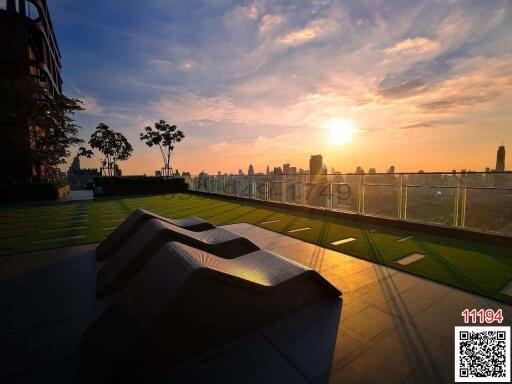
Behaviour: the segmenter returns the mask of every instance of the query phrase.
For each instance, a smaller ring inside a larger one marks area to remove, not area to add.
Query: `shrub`
[[[95,186],[101,189],[103,195],[121,195],[154,194],[163,194],[184,192],[188,190],[188,185],[185,183],[183,178],[169,178],[138,176],[127,176],[123,177],[97,177],[93,179]]]
[[[59,196],[59,188],[65,187],[67,184],[63,181],[59,181],[53,184],[49,183],[22,183],[0,184],[0,200],[5,201],[34,200],[40,200],[57,199]]]

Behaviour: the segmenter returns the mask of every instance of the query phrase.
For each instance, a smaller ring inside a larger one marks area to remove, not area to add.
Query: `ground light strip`
[[[417,261],[425,257],[426,257],[426,255],[419,253],[414,253],[400,259],[395,262],[402,265],[408,265]]]
[[[413,236],[410,236],[396,240],[399,242],[401,242],[409,240],[415,237]]]
[[[272,220],[268,221],[262,222],[260,224],[264,225],[265,224],[269,224],[278,222],[281,220]]]
[[[311,227],[302,227],[304,228],[292,229],[294,230],[289,230],[288,233],[292,233],[304,231],[312,229]]]
[[[331,241],[331,245],[337,246],[343,244],[344,244],[358,240],[356,238],[350,237],[351,238],[347,238],[332,242]]]

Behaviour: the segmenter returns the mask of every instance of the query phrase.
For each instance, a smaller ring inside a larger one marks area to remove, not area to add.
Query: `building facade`
[[[497,152],[496,168],[496,172],[504,172],[505,170],[505,147],[504,145],[500,145]]]
[[[51,94],[60,94],[62,90],[61,63],[61,55],[53,28],[47,5],[46,0],[0,0],[0,78],[10,78],[15,79],[19,78],[32,77],[38,80],[47,87]]]
[[[50,95],[54,96],[61,93],[62,89],[61,66],[61,56],[56,40],[48,10],[46,0],[0,0],[0,80],[13,80],[33,78],[45,87]],[[41,164],[36,164],[26,149],[33,149],[35,144],[34,139],[30,132],[30,127],[21,125],[15,127],[2,125],[0,129],[1,141],[5,147],[0,148],[0,171],[7,182],[30,181],[37,177],[49,176]],[[39,134],[36,126],[33,134]],[[11,129],[22,130],[14,133]],[[53,179],[56,175],[50,175]]]
[[[72,189],[81,189],[86,187],[88,183],[92,183],[94,177],[100,177],[100,172],[96,169],[82,169],[80,164],[80,160],[79,156],[75,156],[69,169],[67,172],[66,179],[68,183]]]

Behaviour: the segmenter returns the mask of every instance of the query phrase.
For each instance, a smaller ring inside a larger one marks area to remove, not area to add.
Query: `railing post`
[[[332,183],[330,183],[329,186],[329,202],[328,207],[331,211],[333,208],[333,190]]]
[[[404,208],[403,219],[406,220],[407,220],[407,214],[408,196],[408,188],[406,184],[405,188],[404,201]]]
[[[364,184],[363,175],[361,174],[359,178],[358,201],[358,213],[363,214],[364,214]]]
[[[460,224],[461,228],[465,228],[466,214],[466,209],[467,193],[467,189],[465,186],[463,189],[461,205],[461,217]]]
[[[457,187],[454,202],[454,221],[453,225],[457,227],[459,226],[459,213],[461,194],[461,181],[460,176],[457,176]]]
[[[400,186],[398,200],[398,218],[401,219],[402,219],[403,206],[403,174],[400,174],[400,178],[399,176],[400,182]]]
[[[286,190],[286,181],[283,181],[282,184],[282,202],[285,203],[286,203],[286,196],[285,198]],[[285,177],[286,179],[286,176]]]

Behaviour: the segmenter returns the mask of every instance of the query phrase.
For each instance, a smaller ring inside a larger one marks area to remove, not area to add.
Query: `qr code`
[[[463,326],[459,327],[455,327],[455,382],[510,382],[510,372],[511,368],[510,361],[510,327],[492,326]]]

